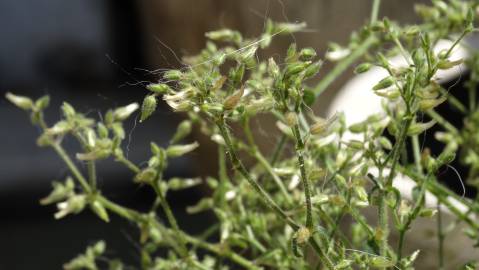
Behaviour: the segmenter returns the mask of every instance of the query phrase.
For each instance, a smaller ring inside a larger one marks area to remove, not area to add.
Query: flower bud
[[[72,127],[70,123],[66,121],[59,121],[54,125],[46,130],[46,133],[49,135],[57,135],[64,134],[68,132],[72,129]]]
[[[206,37],[212,40],[230,42],[239,43],[242,41],[242,37],[240,33],[238,31],[234,31],[230,29],[221,29],[219,30],[213,31],[205,33]]]
[[[184,120],[179,124],[175,133],[170,141],[171,145],[172,144],[176,143],[184,138],[189,135],[192,129],[192,126],[191,121],[187,120]]]
[[[117,109],[113,111],[113,115],[114,119],[118,121],[122,121],[126,119],[134,112],[139,108],[139,105],[136,103],[132,103],[128,105],[123,107],[117,108]]]
[[[182,73],[180,70],[168,70],[163,74],[163,78],[164,78],[171,81],[176,81],[180,80],[183,74]]]
[[[71,119],[76,113],[75,108],[74,110],[73,106],[66,102],[63,102],[61,109],[63,114],[66,119]]]
[[[73,195],[68,198],[68,200],[57,204],[57,207],[59,211],[54,215],[55,219],[59,219],[64,217],[69,214],[76,214],[82,211],[84,208],[86,204],[86,196],[82,194],[78,195]]]
[[[354,73],[357,74],[363,73],[369,71],[369,70],[372,66],[372,64],[368,63],[363,63],[359,65],[354,69]]]
[[[95,200],[94,201],[90,203],[90,207],[93,212],[104,221],[108,223],[109,221],[109,216],[105,208],[99,201]]]
[[[455,66],[462,64],[463,60],[462,59],[454,61],[452,61],[441,59],[443,60],[439,60],[439,62],[437,64],[438,69],[443,69],[441,70],[449,69]]]
[[[424,99],[420,101],[419,102],[419,106],[420,110],[425,111],[432,109],[443,103],[443,102],[447,100],[447,98],[445,97],[440,97],[442,98],[434,99]]]
[[[320,60],[310,65],[305,69],[304,74],[304,78],[309,78],[314,76],[318,73],[321,68],[323,64],[323,61]]]
[[[142,122],[145,120],[156,110],[157,104],[156,96],[154,95],[149,95],[145,97],[142,104],[141,111],[140,122]]]
[[[379,81],[376,85],[374,85],[372,89],[375,90],[377,90],[384,89],[393,85],[394,81],[393,77],[389,76],[388,76]]]
[[[152,183],[155,179],[157,175],[157,173],[155,169],[149,167],[145,169],[144,169],[137,174],[136,174],[134,178],[134,182],[139,183]]]
[[[29,98],[28,97],[15,95],[9,92],[7,93],[6,94],[6,98],[12,103],[16,106],[24,110],[31,110],[33,107],[33,101]]]
[[[422,133],[426,130],[430,128],[435,125],[436,121],[435,120],[431,120],[431,121],[424,123],[415,123],[411,124],[408,130],[407,135],[411,136],[414,135],[418,135]]]
[[[47,95],[44,96],[38,99],[35,103],[35,108],[40,111],[46,109],[48,106],[50,102],[50,97]]]
[[[304,48],[300,51],[299,55],[299,59],[302,61],[306,61],[311,60],[317,55],[315,50],[312,48]]]
[[[53,189],[47,197],[43,198],[40,200],[40,204],[45,205],[57,202],[63,200],[68,197],[72,195],[75,187],[73,179],[69,176],[64,183],[57,182],[53,182],[52,185]]]
[[[154,84],[150,84],[146,86],[146,89],[152,92],[160,94],[164,94],[168,93],[172,91],[170,87],[166,84],[162,83],[158,83]]]
[[[274,78],[278,78],[280,75],[280,70],[278,66],[272,57],[268,59],[268,71],[269,75],[273,77]]]
[[[196,149],[196,148],[200,145],[196,142],[193,143],[184,145],[175,145],[169,146],[166,150],[167,156],[170,157],[178,157],[190,152]]]
[[[311,63],[312,62],[309,61],[305,62],[298,62],[292,63],[287,66],[285,70],[285,76],[288,77],[295,75],[301,72],[307,68]]]
[[[386,268],[394,266],[394,262],[389,259],[385,257],[380,256],[376,256],[372,258],[369,260],[371,266],[377,268]]]

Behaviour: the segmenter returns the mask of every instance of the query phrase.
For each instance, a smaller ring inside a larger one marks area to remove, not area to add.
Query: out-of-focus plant
[[[413,269],[419,250],[411,254],[403,254],[403,243],[412,223],[419,217],[433,217],[436,211],[424,206],[425,192],[430,192],[462,222],[468,225],[467,235],[479,243],[479,224],[471,217],[479,212],[479,201],[458,196],[437,182],[435,173],[458,156],[470,169],[467,182],[477,187],[479,182],[479,112],[476,102],[479,66],[477,53],[466,62],[472,74],[468,84],[471,103],[463,105],[436,82],[435,75],[438,70],[451,68],[462,63],[462,59],[450,59],[451,54],[465,36],[473,31],[479,6],[473,1],[432,1],[432,6],[416,5],[416,11],[423,20],[422,24],[402,26],[388,19],[377,20],[380,0],[374,0],[370,22],[352,36],[347,46],[332,45],[325,58],[337,63],[327,75],[317,75],[323,63],[313,48],[299,48],[293,42],[283,58],[260,59],[258,51],[268,46],[274,37],[301,31],[306,25],[267,21],[264,32],[256,39],[245,38],[237,31],[226,29],[206,33],[207,47],[197,55],[183,58],[184,68],[164,72],[159,82],[148,85],[148,93],[141,106],[135,103],[109,111],[99,120],[87,117],[65,102],[61,108],[62,120],[50,126],[44,121],[43,112],[50,100],[46,96],[36,100],[8,93],[6,97],[14,104],[31,114],[32,123],[42,129],[37,145],[53,148],[69,168],[71,175],[63,182],[54,182],[51,194],[41,200],[42,204],[57,203],[56,219],[78,213],[88,208],[106,222],[115,214],[138,225],[141,247],[141,269]],[[329,120],[315,116],[310,107],[333,81],[359,59],[366,61],[356,67],[355,72],[362,73],[374,66],[387,70],[388,75],[370,88],[384,99],[384,111],[351,126],[346,126],[343,115],[339,114]],[[122,150],[122,142],[125,136],[122,122],[141,108],[141,121],[146,121],[162,98],[176,112],[183,112],[188,117],[179,126],[167,148],[151,142],[151,157],[146,165],[140,166],[127,159]],[[150,211],[142,212],[124,207],[108,199],[97,187],[96,162],[109,157],[131,169],[133,182],[152,187],[157,197]],[[217,144],[219,172],[205,179],[164,179],[163,174],[170,160],[196,150],[198,143],[180,143],[195,127]],[[218,221],[201,237],[191,235],[181,229],[165,197],[168,191],[188,188],[201,184],[211,189],[211,194],[186,210],[190,213],[213,211]],[[266,154],[258,146],[250,122],[260,115],[269,115],[275,119],[278,130],[269,131],[277,140],[275,148]],[[106,248],[104,242],[99,242],[65,265],[64,269],[99,269],[98,258]],[[436,139],[445,144],[443,152],[435,157],[420,149],[418,137],[434,125],[442,126],[442,131],[435,134]],[[464,115],[465,126],[460,131],[434,110],[442,102],[448,102]],[[392,184],[398,173],[411,177],[418,184],[412,191],[412,199],[405,197]],[[84,150],[72,158],[61,145],[65,136],[74,136]],[[438,214],[438,268],[443,267],[444,231]],[[378,224],[372,224],[361,213],[364,208],[377,209]],[[441,39],[454,41],[448,49],[435,54],[433,47]],[[395,66],[387,60],[393,55],[402,55],[407,66]],[[467,206],[468,212],[462,212],[450,203],[451,196]],[[412,144],[413,162],[401,157],[408,156],[407,142]],[[86,173],[79,170],[74,159],[87,163]],[[111,260],[109,269],[122,269],[121,261]],[[306,80],[319,76],[319,85],[310,87]],[[349,132],[357,134],[358,140],[347,140],[343,137]],[[339,223],[348,215],[353,221],[340,228]],[[390,231],[398,231],[398,243],[391,240]],[[246,155],[256,162],[248,167],[243,161]],[[216,234],[219,242],[210,242],[206,236]],[[424,113],[432,119],[427,122],[420,121]],[[160,219],[158,212],[163,212],[167,220]],[[167,256],[157,255],[166,248]],[[469,263],[465,269],[473,269],[473,263]]]

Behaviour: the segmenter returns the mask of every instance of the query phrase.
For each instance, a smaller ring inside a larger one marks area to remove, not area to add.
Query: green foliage
[[[123,153],[122,144],[125,134],[122,123],[140,107],[135,103],[109,111],[98,121],[78,112],[68,103],[63,103],[61,120],[50,126],[43,121],[43,111],[48,105],[48,96],[36,101],[9,93],[5,97],[15,105],[31,113],[32,122],[43,129],[37,144],[53,148],[70,169],[71,175],[64,183],[54,182],[52,194],[41,200],[42,204],[57,203],[56,219],[80,212],[87,206],[106,223],[111,215],[118,215],[139,226],[141,248],[141,269],[413,269],[419,251],[403,256],[403,243],[412,223],[419,217],[434,218],[437,212],[424,205],[425,192],[429,192],[469,227],[467,235],[479,243],[479,225],[468,213],[479,213],[479,200],[457,196],[436,181],[437,169],[452,162],[456,156],[471,169],[466,182],[479,187],[479,143],[477,138],[479,119],[475,93],[479,79],[479,58],[476,53],[466,63],[473,72],[468,83],[471,100],[468,106],[463,105],[438,85],[434,76],[438,70],[451,68],[463,62],[449,59],[451,52],[473,28],[477,6],[473,1],[452,1],[433,1],[433,6],[417,5],[416,10],[424,22],[418,25],[402,26],[387,19],[379,21],[374,13],[370,23],[353,35],[346,46],[332,45],[325,59],[338,62],[329,74],[319,75],[320,83],[312,88],[307,85],[309,79],[318,75],[323,62],[312,48],[299,48],[293,43],[288,49],[284,58],[259,59],[256,52],[268,46],[274,37],[300,31],[305,25],[267,21],[265,32],[255,39],[249,39],[230,29],[208,32],[206,48],[197,55],[184,58],[184,68],[166,71],[158,83],[150,84],[141,108],[141,122],[153,114],[161,97],[175,112],[186,112],[187,119],[182,122],[166,148],[151,142],[151,154],[147,164],[141,167],[128,160]],[[371,86],[371,91],[384,98],[384,111],[348,127],[342,114],[326,119],[315,116],[309,107],[328,85],[360,57],[367,61],[357,66],[354,73],[364,73],[374,66],[388,71],[388,76]],[[132,181],[151,187],[158,195],[150,212],[140,212],[114,203],[102,195],[96,184],[96,160],[112,158],[132,171]],[[204,179],[163,178],[169,159],[189,154],[199,146],[197,142],[180,144],[195,127],[218,145],[219,173]],[[210,210],[218,220],[202,237],[191,236],[180,228],[166,198],[168,191],[188,188],[201,184],[212,191],[195,205],[186,208],[191,214]],[[269,115],[277,121],[278,130],[268,132],[279,141],[268,158],[258,145],[249,123],[262,115]],[[102,241],[65,265],[64,269],[98,269],[96,261],[106,248]],[[420,150],[416,138],[436,124],[443,130],[435,134],[436,139],[446,145],[438,158]],[[465,126],[459,131],[433,109],[445,101],[464,113]],[[82,146],[84,152],[75,154],[76,159],[88,163],[86,176],[63,149],[61,140],[72,135]],[[417,184],[409,199],[391,185],[398,172],[411,177]],[[432,48],[442,38],[455,42],[448,50],[436,54]],[[372,224],[361,213],[364,208],[377,209],[378,224]],[[390,64],[387,57],[401,55],[409,65],[401,67]],[[405,144],[410,140],[413,146],[413,163],[401,158],[408,149]],[[456,210],[449,200],[451,196],[467,206],[467,213]],[[120,261],[112,260],[109,269],[123,269]],[[248,167],[242,162],[246,154],[256,162]],[[399,235],[399,243],[392,242],[390,234],[394,229]],[[219,243],[208,242],[207,235],[218,235]],[[356,140],[345,140],[348,131],[358,135]],[[349,216],[353,222],[340,227],[340,221]],[[432,119],[424,123],[419,116],[424,112]],[[166,223],[158,217],[160,207],[166,216]],[[444,232],[440,230],[438,240],[443,246]],[[232,126],[242,127],[242,134],[233,131]],[[159,251],[166,248],[167,256],[159,257]],[[385,137],[385,132],[394,137],[393,141]],[[438,212],[438,228],[442,226]]]

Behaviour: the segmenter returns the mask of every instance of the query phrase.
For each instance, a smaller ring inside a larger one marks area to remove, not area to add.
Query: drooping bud
[[[192,126],[191,121],[187,120],[184,120],[179,124],[175,133],[170,141],[171,145],[172,144],[176,143],[184,138],[189,135],[192,129]]]
[[[328,122],[327,120],[322,118],[318,118],[316,122],[311,126],[310,127],[310,133],[314,135],[317,135],[323,133],[328,127]]]
[[[434,108],[446,101],[448,99],[445,97],[440,97],[442,98],[434,99],[424,99],[420,101],[419,102],[419,107],[422,111],[426,111]]]
[[[63,114],[66,119],[71,119],[76,113],[75,108],[74,110],[73,106],[66,102],[63,102],[61,109]]]
[[[172,145],[167,148],[166,151],[168,157],[178,157],[190,152],[196,149],[196,148],[200,145],[196,142],[193,143],[184,145]]]
[[[314,76],[318,73],[321,68],[323,64],[323,60],[322,62],[321,60],[314,63],[313,63],[306,68],[304,72],[304,76],[305,78],[309,78]]]
[[[4,96],[8,99],[8,100],[16,106],[24,110],[31,110],[33,107],[33,101],[29,98],[28,97],[15,95],[9,92]]]
[[[443,69],[441,70],[449,69],[455,66],[459,65],[463,63],[463,60],[461,59],[459,60],[454,61],[444,60],[440,60],[437,64],[438,69]]]
[[[142,122],[145,120],[156,110],[157,104],[156,96],[154,95],[149,95],[144,98],[141,109],[141,113],[140,122]]]
[[[123,107],[117,108],[117,109],[113,111],[113,115],[114,119],[118,121],[122,121],[128,118],[132,113],[136,111],[139,107],[138,103],[132,103],[128,105]]]

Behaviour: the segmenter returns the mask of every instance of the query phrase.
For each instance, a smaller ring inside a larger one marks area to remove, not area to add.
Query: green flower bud
[[[192,127],[191,121],[187,120],[184,120],[179,124],[175,133],[170,141],[171,145],[172,144],[176,143],[181,140],[187,136],[191,133]]]
[[[167,70],[163,75],[164,78],[171,81],[177,81],[181,79],[183,74],[180,70]]]
[[[146,89],[152,92],[160,94],[165,94],[171,92],[172,90],[167,84],[161,83],[157,83],[155,84],[150,84],[146,86]]]
[[[374,90],[378,90],[387,88],[394,84],[394,78],[390,76],[384,78],[375,85],[374,85],[372,89]]]
[[[59,135],[64,134],[68,132],[72,129],[72,127],[70,123],[66,121],[59,121],[54,125],[46,130],[46,133],[49,135]]]
[[[6,98],[12,103],[16,106],[24,110],[31,110],[33,107],[33,101],[29,98],[28,97],[15,95],[9,92],[7,93],[6,94]]]
[[[328,129],[329,124],[327,120],[322,118],[318,118],[316,122],[316,123],[310,126],[310,133],[314,135],[317,135],[322,133]]]
[[[167,156],[171,158],[176,157],[178,157],[190,152],[196,149],[196,148],[200,145],[196,142],[193,143],[184,145],[175,145],[169,146],[166,150]]]
[[[302,61],[306,61],[311,60],[317,55],[315,50],[312,48],[304,48],[300,51],[299,55],[299,59]]]
[[[363,63],[359,65],[355,68],[354,73],[357,74],[363,73],[369,71],[372,66],[372,64],[368,63]]]
[[[50,97],[47,95],[44,96],[38,99],[35,103],[35,108],[40,111],[46,109],[48,106],[50,102]]]
[[[152,183],[155,179],[157,175],[157,171],[155,169],[151,168],[147,168],[145,169],[144,169],[137,174],[136,174],[134,178],[134,182],[139,183]]]
[[[100,138],[106,138],[108,137],[108,133],[109,133],[107,128],[106,127],[103,123],[98,123],[97,126],[97,131]]]
[[[141,111],[140,122],[142,122],[145,120],[156,110],[157,104],[156,96],[154,95],[149,95],[145,97],[142,104]]]
[[[72,195],[74,190],[75,185],[73,179],[70,177],[68,177],[65,182],[66,183],[54,182],[52,184],[53,189],[51,192],[47,197],[43,198],[40,200],[40,204],[45,205],[57,202],[65,199]]]
[[[301,72],[307,68],[311,63],[310,61],[306,62],[298,62],[292,63],[288,65],[287,66],[285,70],[285,76],[288,77],[295,75]]]
[[[284,35],[294,33],[302,30],[307,26],[305,22],[297,23],[287,23],[281,22],[283,23],[276,23],[275,26],[276,31],[279,32]]]
[[[407,135],[411,136],[414,135],[418,135],[422,133],[428,129],[435,125],[436,121],[435,120],[431,120],[431,121],[424,123],[415,123],[411,124],[408,130]]]
[[[108,223],[109,221],[109,216],[105,208],[99,201],[95,200],[94,201],[90,203],[90,207],[93,212],[104,221]]]
[[[421,217],[430,218],[434,216],[437,212],[437,210],[436,209],[424,208],[419,212],[419,216]]]
[[[71,119],[76,113],[75,109],[69,103],[65,102],[63,102],[61,109],[63,114],[66,119]]]
[[[206,37],[212,40],[223,41],[228,42],[241,43],[242,39],[241,33],[237,32],[239,31],[234,31],[230,29],[222,29],[218,30],[205,33]]]
[[[372,258],[371,258],[369,262],[372,267],[381,268],[386,268],[394,266],[394,262],[389,259],[385,257],[380,256],[376,256]]]
[[[269,58],[268,63],[268,72],[270,76],[274,78],[278,78],[280,75],[280,70],[278,66],[274,60],[273,58]]]
[[[134,112],[139,108],[139,105],[136,103],[132,103],[128,105],[123,107],[117,108],[117,109],[113,111],[113,115],[114,119],[118,121],[122,121],[126,119]]]
[[[59,211],[54,215],[55,219],[59,219],[64,217],[69,214],[76,214],[82,211],[84,208],[86,204],[86,196],[82,194],[78,195],[73,195],[69,197],[67,201],[61,202],[57,204],[57,207]]]
[[[445,97],[440,97],[442,98],[434,99],[424,99],[420,101],[419,102],[419,106],[420,110],[425,111],[432,109],[443,103],[443,102],[447,100],[447,98]]]
[[[304,78],[309,78],[314,76],[318,73],[321,68],[323,64],[323,61],[320,60],[310,65],[305,69],[304,74]]]
[[[462,64],[463,62],[463,60],[462,59],[454,61],[452,61],[441,59],[437,64],[438,69],[443,69],[441,70],[449,69],[458,65]]]

